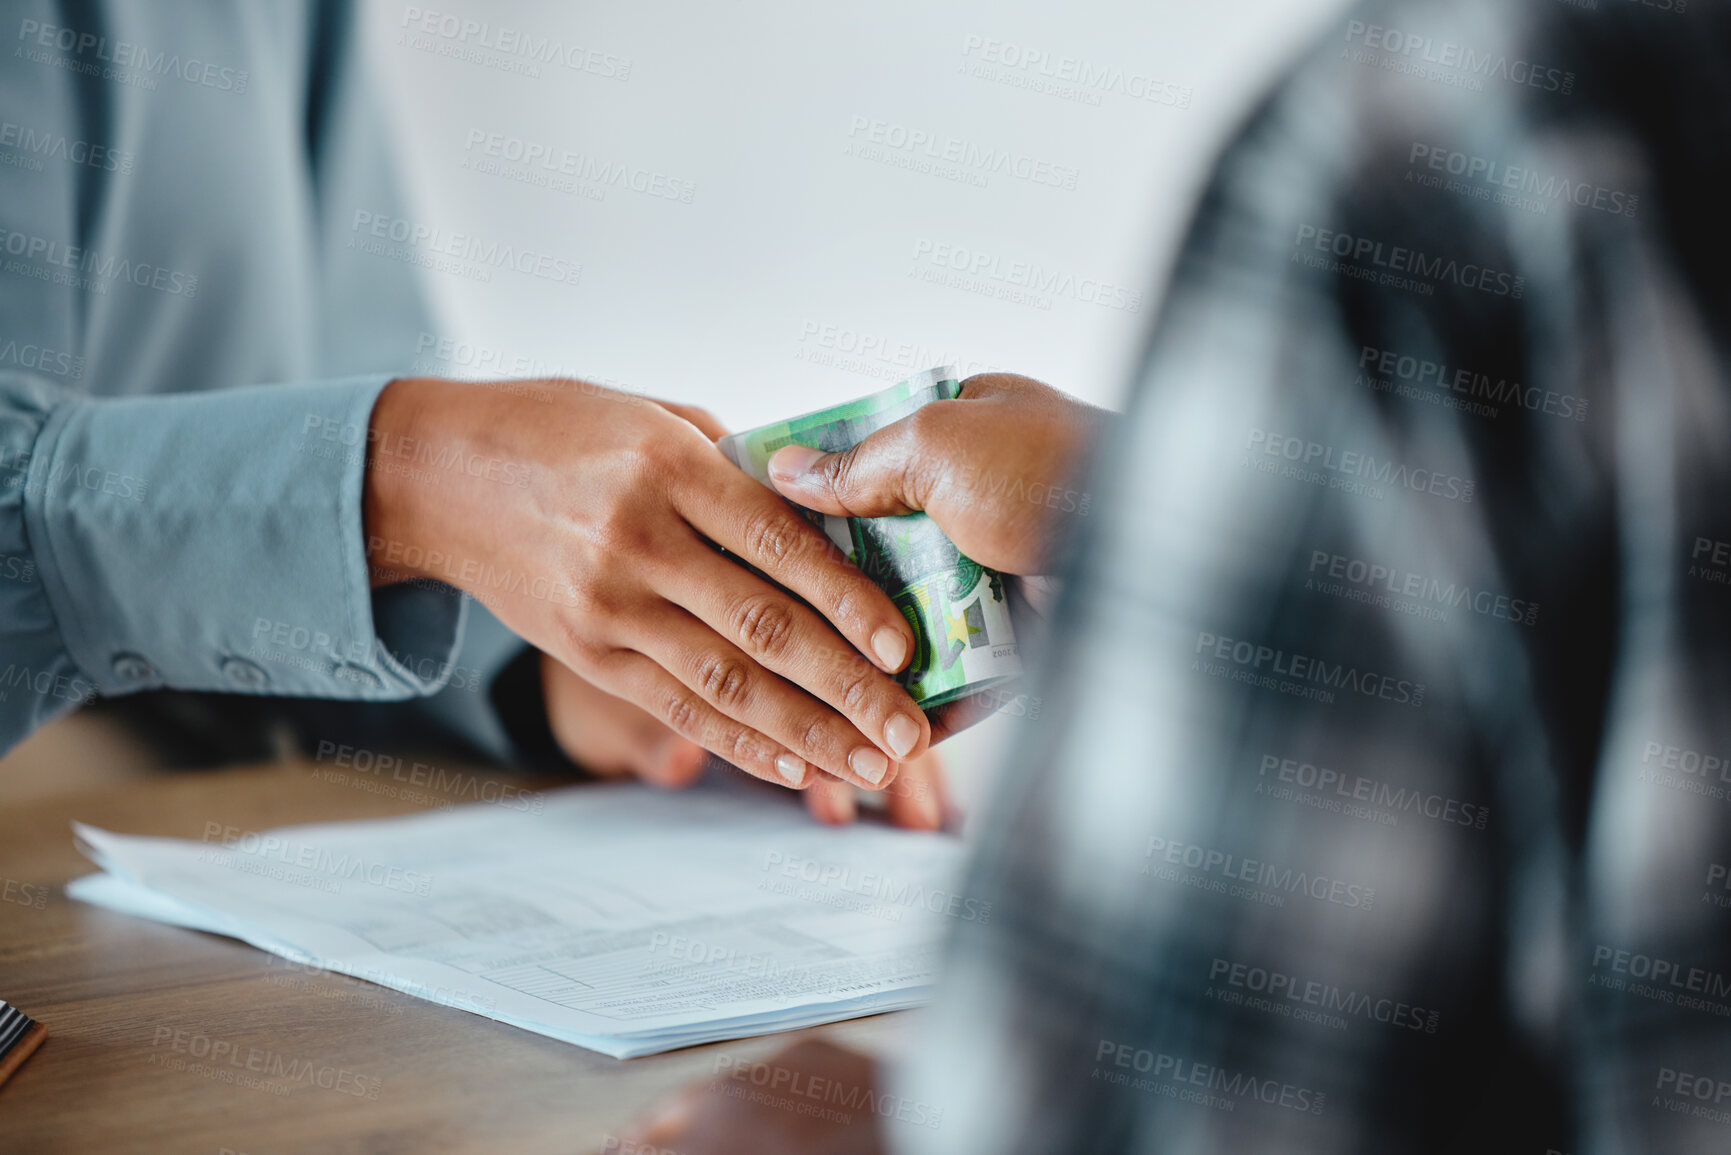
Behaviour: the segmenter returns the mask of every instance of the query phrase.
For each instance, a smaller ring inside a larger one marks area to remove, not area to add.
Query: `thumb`
[[[876,517],[906,514],[924,509],[929,486],[912,459],[909,448],[892,427],[874,434],[848,450],[829,454],[801,445],[790,445],[776,452],[766,465],[773,485],[782,495],[800,505],[824,513],[841,516]]]

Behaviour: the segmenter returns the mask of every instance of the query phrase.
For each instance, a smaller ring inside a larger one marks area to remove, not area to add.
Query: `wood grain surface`
[[[74,847],[68,823],[75,819],[115,831],[200,838],[210,822],[254,831],[284,824],[412,813],[441,803],[435,791],[375,792],[380,780],[305,762],[212,771],[155,775],[0,802],[0,995],[46,1026],[50,1037],[0,1091],[0,1150],[8,1152],[159,1152],[258,1155],[307,1152],[360,1153],[500,1152],[575,1155],[596,1151],[664,1093],[716,1070],[720,1061],[756,1060],[801,1037],[819,1034],[867,1051],[894,1050],[908,1016],[887,1016],[624,1062],[344,976],[303,969],[235,941],[108,912],[65,897],[64,883],[93,869]],[[251,1056],[255,1047],[281,1070],[319,1069],[332,1086],[251,1071],[228,1056]],[[538,784],[477,769],[485,779],[533,788]]]

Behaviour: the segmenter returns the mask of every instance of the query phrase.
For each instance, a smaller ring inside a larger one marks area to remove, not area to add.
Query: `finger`
[[[661,407],[691,423],[712,442],[719,440],[728,435],[728,430],[719,420],[703,408],[664,401],[657,401]]]
[[[986,693],[972,695],[943,705],[926,712],[932,736],[931,741],[935,745],[979,723],[992,715],[1006,699],[995,689]]]
[[[654,630],[645,630],[638,648],[717,712],[767,738],[807,764],[870,790],[883,789],[894,777],[897,765],[881,749],[863,738],[852,724],[830,707],[766,669],[738,647],[680,607],[668,603],[657,615]],[[726,751],[716,751],[731,761]]]
[[[971,401],[983,400],[1008,393],[1034,391],[1063,396],[1059,391],[1039,380],[1019,374],[996,372],[989,372],[974,375],[961,381],[956,398]]]
[[[821,774],[813,776],[813,781],[803,793],[807,809],[816,820],[826,825],[837,826],[850,824],[857,819],[857,804],[855,798],[855,788],[849,784]]]
[[[837,710],[892,759],[907,759],[926,749],[930,724],[905,689],[856,652],[812,610],[752,574],[693,542],[677,564],[659,571],[652,584],[658,593],[689,611],[768,670],[775,672]]]
[[[591,773],[604,777],[637,776],[662,787],[677,788],[691,784],[703,771],[707,757],[702,747],[676,734],[642,709],[597,687],[545,653],[541,657],[544,695],[549,726],[559,747],[570,760]]]
[[[676,499],[679,510],[699,533],[731,552],[807,602],[832,623],[847,641],[892,674],[903,668],[913,653],[913,629],[886,594],[853,564],[824,533],[775,494],[716,454],[717,470],[705,473],[699,483],[683,485]]]
[[[801,445],[787,445],[771,457],[767,465],[771,480],[780,493],[800,505],[831,515],[865,517],[896,516],[926,509],[933,486],[945,464],[930,444],[933,426],[944,423],[947,407],[957,402],[935,402],[863,439],[850,449],[829,454]]]
[[[948,802],[942,756],[934,749],[906,762],[892,785],[886,790],[888,815],[895,825],[914,830],[936,830],[941,828]]]
[[[632,771],[640,779],[663,789],[676,790],[691,786],[701,777],[708,764],[708,753],[695,742],[668,732],[650,749],[644,752]]]
[[[801,790],[815,775],[804,760],[760,732],[721,713],[655,661],[640,652],[621,650],[608,657],[597,674],[597,680],[612,692],[640,704],[671,729],[756,778]]]
[[[660,1144],[674,1140],[688,1129],[694,1117],[700,1085],[683,1089],[657,1103],[640,1119],[627,1128],[622,1140],[629,1150],[649,1150]]]

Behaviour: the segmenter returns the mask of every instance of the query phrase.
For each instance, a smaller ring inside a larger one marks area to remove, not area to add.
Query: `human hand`
[[[704,748],[678,734],[647,712],[596,687],[549,655],[538,656],[549,729],[566,757],[598,777],[636,777],[663,788],[681,789],[700,779],[708,762]],[[903,764],[895,780],[885,788],[886,812],[894,824],[911,829],[938,829],[944,817],[947,801],[941,759],[930,749]],[[802,796],[807,809],[819,821],[833,826],[851,823],[857,816],[854,787],[827,775],[813,775]]]
[[[435,379],[402,379],[385,387],[372,413],[363,504],[368,557],[375,585],[416,578],[446,582],[477,598],[514,631],[600,689],[633,703],[677,733],[759,778],[800,788],[821,780],[813,768],[870,790],[894,781],[898,761],[918,756],[930,742],[926,717],[889,675],[905,666],[913,647],[910,627],[893,605],[823,534],[725,459],[711,444],[721,430],[708,415],[573,381],[541,381],[504,388]],[[754,565],[781,588],[719,554],[711,543]]]
[[[1011,374],[981,374],[965,380],[957,399],[933,402],[866,438],[849,450],[827,455],[803,446],[785,446],[767,464],[775,488],[797,504],[829,514],[875,518],[924,510],[965,555],[989,568],[1016,575],[1041,574],[1066,516],[1086,516],[1090,497],[1074,488],[1107,414],[1034,380]]]
[[[666,1151],[686,1155],[878,1155],[885,1147],[878,1116],[873,1110],[796,1110],[797,1102],[783,1093],[753,1093],[765,1085],[833,1088],[847,1103],[877,1103],[877,1065],[871,1057],[819,1040],[807,1040],[782,1050],[760,1064],[742,1065],[713,1080],[689,1086],[653,1109],[645,1118],[602,1149],[604,1155]]]
[[[679,734],[642,709],[595,686],[546,653],[538,656],[548,726],[562,753],[586,772],[602,778],[636,777],[662,788],[681,789],[699,780],[709,758],[703,747]]]

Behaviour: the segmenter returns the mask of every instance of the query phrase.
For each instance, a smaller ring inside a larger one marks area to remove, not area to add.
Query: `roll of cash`
[[[840,518],[805,510],[806,514],[891,598],[913,626],[916,641],[914,657],[899,679],[919,705],[928,709],[961,699],[1021,674],[1021,665],[1010,614],[1004,577],[964,556],[925,513],[879,518]],[[779,449],[794,443],[829,452],[844,450],[929,403],[957,397],[961,384],[953,368],[934,368],[874,394],[833,407],[724,438],[717,447],[744,471],[768,486],[767,460]]]

